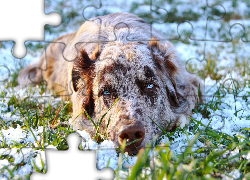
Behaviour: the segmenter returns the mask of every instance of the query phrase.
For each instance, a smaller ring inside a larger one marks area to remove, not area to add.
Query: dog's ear
[[[183,75],[185,76],[185,78],[184,82],[181,84],[179,86],[180,91],[186,99],[188,101],[189,105],[188,110],[186,114],[189,115],[192,113],[192,109],[194,109],[197,104],[202,103],[203,99],[204,91],[204,87],[202,81],[198,76],[190,74],[191,73],[187,73]]]
[[[90,68],[91,68],[94,62],[94,61],[90,59],[87,53],[83,48],[79,53],[77,58],[76,59],[73,63],[72,74],[72,80],[73,90],[76,92],[78,90],[81,78],[84,79],[84,75],[89,75]]]
[[[170,80],[171,86],[172,87],[166,87],[167,92],[171,107],[179,107],[180,105],[180,101],[181,95],[178,93],[176,85],[176,79],[177,67],[175,59],[171,56],[173,56],[175,52],[172,48],[173,47],[168,48],[163,44],[155,37],[154,36],[148,44],[148,48],[149,48],[151,52],[151,55],[158,70],[162,72],[161,74],[164,74]],[[169,85],[167,82],[167,86]]]
[[[167,94],[169,101],[170,107],[173,111],[174,112],[178,114],[185,113],[186,113],[189,107],[189,103],[188,101],[179,89],[177,90],[176,86],[175,85],[175,90],[170,90],[170,89],[167,85],[166,87]]]
[[[84,49],[82,49],[73,63],[72,74],[72,82],[73,90],[78,93],[77,99],[78,98],[83,98],[83,103],[82,107],[86,110],[91,118],[94,112],[94,108],[93,89],[93,79],[95,75],[94,71],[95,65],[94,60],[90,59],[90,58],[87,53]]]
[[[171,82],[171,86],[167,86],[166,88],[170,105],[174,112],[179,113],[183,113],[187,115],[191,115],[192,109],[196,106],[197,102],[202,102],[202,96],[204,93],[204,88],[202,85],[201,81],[198,77],[187,72],[185,68],[179,63],[178,56],[174,47],[170,42],[166,41],[162,44],[157,38],[153,38],[148,44],[149,49],[150,48],[155,64],[158,69],[162,71],[167,71],[166,75]]]
[[[151,54],[155,64],[158,70],[162,72],[161,74],[164,74],[167,78],[166,87],[165,87],[167,92],[169,103],[172,110],[176,113],[184,113],[188,111],[189,107],[189,102],[184,91],[185,87],[185,85],[180,88],[180,85],[177,79],[181,79],[179,77],[179,75],[185,72],[179,72],[183,70],[181,66],[178,62],[178,57],[177,55],[174,47],[170,42],[166,41],[163,43],[156,38],[154,36],[148,44],[148,48],[151,50]]]
[[[156,66],[159,70],[167,70],[168,74],[174,77],[177,71],[178,66],[176,58],[177,58],[176,55],[174,47],[169,43],[167,42],[164,43],[166,44],[163,44],[155,37],[154,36],[148,44],[148,48],[150,49],[151,53],[152,56]]]

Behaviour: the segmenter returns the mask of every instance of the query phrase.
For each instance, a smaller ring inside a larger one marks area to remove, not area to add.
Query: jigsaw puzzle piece
[[[92,1],[92,3],[90,4],[85,6],[82,11],[82,17],[83,17],[85,21],[89,21],[87,20],[97,17],[95,16],[100,16],[96,14],[104,14],[101,12],[99,12],[104,10],[100,9],[104,6],[108,5],[104,3],[108,1],[96,0],[98,1]],[[109,12],[106,13],[109,14]]]
[[[112,32],[108,35],[110,36],[108,40],[109,41],[100,39],[101,35],[101,31],[103,27],[103,23],[101,19],[95,17],[101,14],[110,14],[108,13],[103,13],[103,11],[107,11],[110,8],[108,8],[110,5],[108,1],[104,1],[100,0],[94,4],[89,5],[83,8],[82,15],[85,20],[85,23],[89,21],[89,22],[93,22],[100,27],[95,28],[99,30],[100,37],[97,40],[89,39],[84,42],[91,43],[103,43],[115,41],[117,40],[116,31],[116,29],[125,28],[126,28],[127,34],[128,37],[129,35],[129,25],[121,21],[116,24],[113,28],[113,34]],[[115,5],[119,6],[120,5],[119,2],[115,2],[118,3]],[[114,10],[113,14],[114,13],[116,12],[114,8],[113,10]],[[114,4],[111,5],[114,6]],[[114,3],[113,1],[112,3]],[[82,42],[81,44],[83,44]]]
[[[4,47],[0,48],[1,56],[0,60],[1,76],[2,74],[1,81],[1,98],[12,98],[14,94],[15,95],[22,96],[22,99],[29,97],[35,96],[37,98],[42,95],[41,94],[41,89],[36,92],[29,93],[27,92],[31,92],[31,86],[36,84],[36,83],[34,75],[34,70],[38,69],[40,68],[35,68],[31,69],[29,73],[27,73],[27,76],[23,76],[21,80],[19,76],[21,71],[30,63],[34,63],[32,64],[36,67],[36,62],[38,62],[43,51],[45,46],[50,43],[42,42],[31,42],[27,41],[25,44],[27,47],[27,52],[26,56],[22,59],[18,59],[13,56],[11,52],[11,47],[13,43],[4,43]],[[44,89],[46,86],[42,89],[46,92],[46,89]],[[44,82],[42,82],[46,85],[48,83]]]
[[[4,95],[5,98],[8,91],[8,90],[1,85],[10,84],[7,86],[12,86],[13,73],[19,63],[17,59],[12,55],[11,49],[14,44],[13,42],[0,42],[0,76],[1,74],[0,80],[2,95]]]
[[[225,24],[223,20],[226,14],[226,9],[221,4],[217,4],[209,3],[209,1],[207,0],[205,1],[204,2],[204,8],[200,10],[205,12],[202,13],[206,14],[206,16],[202,16],[203,19],[200,19],[200,20],[196,22],[192,22],[193,28],[193,32],[190,38],[194,40],[207,41],[226,41],[225,38],[221,38],[219,33],[219,27],[220,29],[223,23],[223,25]],[[228,34],[226,35],[229,35],[229,31],[230,27],[228,27]]]
[[[249,43],[243,40],[244,36],[244,27],[240,24],[234,24],[230,29],[230,37],[233,41],[226,42],[222,42],[204,41],[204,55],[200,60],[197,55],[198,53],[194,53],[195,56],[187,61],[186,62],[186,69],[191,73],[197,74],[204,79],[204,84],[206,88],[207,93],[206,95],[224,96],[226,92],[221,91],[220,94],[214,94],[217,88],[222,87],[223,82],[229,79],[234,79],[234,82],[238,82],[240,84],[246,84],[248,81],[247,74],[249,67],[245,64],[249,64],[249,59],[247,56],[247,52],[249,47]],[[233,68],[239,69],[236,72]],[[196,41],[199,43],[203,41]],[[194,43],[192,47],[195,47]],[[186,54],[184,52],[180,54]],[[239,71],[241,73],[235,73]]]
[[[14,177],[15,174],[19,174],[23,177],[33,172],[34,171],[43,172],[47,169],[44,164],[45,162],[45,157],[41,160],[40,156],[33,153],[37,149],[38,152],[41,153],[39,149],[44,149],[47,145],[53,143],[50,141],[54,141],[55,146],[61,148],[63,145],[63,139],[59,136],[64,136],[70,129],[68,131],[65,121],[65,103],[62,103],[61,99],[56,100],[48,95],[40,96],[36,97],[33,93],[31,97],[27,94],[23,93],[23,96],[28,95],[22,99],[22,97],[17,96],[17,92],[13,92],[11,98],[3,98],[1,102],[1,113],[0,117],[1,127],[1,132],[0,141],[3,148],[7,146],[14,149],[16,148],[25,155],[24,160],[20,160],[20,163],[16,164],[11,164],[10,168],[15,168],[13,171],[15,172],[13,176],[8,175],[7,177]],[[37,88],[33,88],[29,89],[34,93],[38,93],[41,87]],[[13,158],[20,158],[17,153],[13,153]],[[4,164],[4,160],[9,159],[5,155],[3,161],[0,163]],[[64,104],[58,111],[58,104]],[[33,165],[33,159],[36,162]],[[18,92],[21,94],[23,92]],[[22,148],[21,150],[18,148]]]
[[[51,42],[58,38],[59,37],[65,35],[66,32],[70,32],[77,31],[82,24],[83,24],[85,20],[82,15],[82,12],[84,8],[90,5],[93,5],[93,1],[80,1],[76,3],[76,2],[72,0],[68,0],[66,1],[55,2],[51,1],[45,1],[45,13],[48,14],[52,12],[57,12],[61,14],[62,20],[61,24],[55,27],[55,26],[46,25],[45,28],[45,41],[49,41]],[[100,3],[98,1],[96,4]]]
[[[20,58],[24,57],[26,53],[26,48],[24,44],[25,40],[44,40],[43,26],[46,24],[51,24],[55,25],[59,24],[60,20],[60,16],[58,13],[54,13],[47,15],[45,15],[43,10],[44,2],[43,0],[36,1],[28,0],[18,1],[20,0],[11,0],[7,1],[1,1],[0,10],[0,16],[9,18],[2,18],[2,22],[3,26],[2,26],[0,35],[0,39],[6,41],[14,40],[15,44],[12,50],[14,56]],[[26,4],[26,6],[22,5]]]
[[[249,23],[243,20],[236,20],[243,18],[246,11],[245,9],[245,12],[238,12],[244,10],[243,6],[244,8],[245,4],[239,0],[238,5],[237,5],[232,2],[233,3],[227,2],[229,1],[220,2],[220,4],[212,4],[215,2],[210,2],[207,0],[202,10],[206,16],[204,16],[200,20],[196,22],[192,22],[193,29],[193,33],[190,37],[190,39],[202,41],[223,42],[228,42],[233,41],[233,39],[231,35],[231,31],[232,27],[238,24],[239,26],[239,24],[243,27],[247,27]],[[243,29],[242,33],[244,33],[246,29]]]
[[[52,79],[52,78],[48,79],[51,81],[47,81],[46,77],[50,76],[54,69],[59,66],[55,65],[57,58],[64,58],[63,52],[66,46],[63,40],[72,34],[68,34],[70,35],[61,37],[59,42],[57,41],[53,42],[35,42],[29,41],[25,43],[28,48],[28,54],[22,59],[15,59],[17,66],[11,69],[13,73],[18,73],[18,79],[15,75],[14,77],[17,78],[12,80],[16,83],[11,88],[17,89],[23,92],[31,87],[38,85],[42,86],[42,90],[40,87],[39,93],[33,94],[28,94],[24,96],[26,97],[30,97],[34,96],[38,98],[38,97],[51,96],[56,97],[60,96],[64,100],[68,99],[71,94],[72,94],[72,90],[68,86],[64,86],[62,82],[61,77]],[[61,72],[67,71],[64,69],[57,69]],[[53,82],[54,84],[52,88]],[[66,68],[66,66],[63,67]]]
[[[45,175],[34,173],[30,178],[35,180],[42,179],[72,179],[72,177],[78,180],[80,176],[88,179],[96,179],[101,177],[99,176],[105,177],[101,179],[112,179],[112,174],[111,170],[96,171],[96,151],[85,151],[83,152],[79,150],[79,136],[77,133],[73,133],[67,136],[67,141],[70,148],[66,151],[59,151],[47,148],[46,151],[48,171]]]
[[[10,68],[11,72],[12,78],[5,82],[1,83],[1,98],[0,109],[1,113],[0,116],[1,138],[2,146],[5,147],[5,146],[14,147],[17,145],[23,147],[39,147],[42,145],[38,142],[42,141],[41,135],[44,129],[40,127],[41,128],[32,129],[36,126],[40,126],[44,124],[37,118],[43,117],[42,112],[45,108],[44,101],[44,96],[42,99],[40,93],[45,93],[41,87],[29,87],[23,88],[17,87],[17,81],[18,69],[20,70],[22,66],[18,63],[24,62],[14,58],[13,63],[10,63],[8,68]],[[10,58],[8,62],[11,62],[11,55],[5,59]],[[14,68],[15,64],[17,69]]]
[[[179,9],[183,9],[177,7],[179,6],[175,4],[167,1],[150,0],[150,9],[149,13],[145,12],[145,5],[135,2],[133,3],[132,10],[131,12],[137,14],[148,17],[149,18],[145,20],[148,22],[152,25],[152,28],[154,28],[158,31],[162,33],[163,33],[164,37],[163,36],[160,40],[164,41],[165,40],[174,41],[172,40],[177,40],[181,37],[178,31],[179,22],[180,23],[186,20],[182,20],[180,21],[172,20],[177,16],[178,16],[176,12],[178,8]],[[137,7],[135,6],[139,6],[141,7],[133,11],[133,7]]]
[[[67,70],[66,66],[58,66],[58,64],[56,64],[58,59],[64,59],[64,57],[63,53],[65,49],[66,45],[63,40],[72,34],[68,34],[70,35],[61,37],[59,41],[56,41],[52,43],[43,43],[43,46],[45,46],[45,51],[39,60],[35,61],[33,61],[34,63],[28,65],[24,70],[20,72],[20,80],[18,81],[25,81],[21,78],[26,78],[27,83],[25,84],[43,84],[47,87],[53,90],[52,95],[53,96],[59,96],[63,98],[64,99],[68,99],[71,94],[73,93],[71,89],[69,87],[70,82],[65,83],[69,85],[67,86],[61,81],[65,81],[66,80],[60,77],[54,77],[47,80],[46,77],[53,76],[53,72],[57,69],[57,71],[62,72],[66,72]],[[24,77],[28,75],[30,77]],[[68,81],[67,78],[66,81]]]
[[[190,22],[186,22],[178,25],[178,34],[180,34],[180,39],[177,41],[172,41],[177,44],[175,46],[179,56],[183,63],[186,64],[186,68],[190,73],[194,73],[196,74],[199,72],[194,70],[195,66],[191,71],[188,66],[190,64],[196,65],[201,64],[204,62],[206,55],[206,41],[202,41],[191,39],[190,37],[193,31],[193,27],[191,23]],[[199,70],[202,70],[202,66],[200,65],[201,66]]]

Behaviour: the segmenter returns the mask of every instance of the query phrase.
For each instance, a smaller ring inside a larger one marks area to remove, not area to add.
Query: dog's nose
[[[145,137],[145,130],[143,126],[139,125],[131,125],[133,126],[129,126],[122,130],[119,134],[118,140],[120,145],[123,143],[124,139],[126,140],[126,144],[128,144],[125,149],[126,152],[129,152],[129,154],[134,153],[135,153],[139,150],[140,146],[142,143]]]

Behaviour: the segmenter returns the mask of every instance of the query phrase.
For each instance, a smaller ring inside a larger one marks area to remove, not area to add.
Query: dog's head
[[[94,136],[96,130],[93,124],[89,119],[84,111],[93,119],[96,123],[105,115],[100,125],[100,134],[106,133],[110,139],[119,146],[125,139],[127,143],[134,142],[126,147],[125,151],[131,154],[137,153],[140,148],[144,146],[158,134],[162,133],[161,129],[171,130],[177,126],[178,120],[184,115],[189,115],[194,105],[190,106],[189,98],[185,97],[186,90],[190,88],[192,83],[184,82],[186,80],[181,80],[181,74],[185,74],[183,69],[179,62],[172,45],[168,42],[162,43],[154,39],[148,43],[136,42],[131,42],[124,44],[120,42],[109,43],[102,47],[97,46],[96,50],[91,53],[87,53],[84,49],[79,50],[77,58],[73,63],[72,70],[72,85],[73,93],[72,97],[73,105],[73,122],[78,129],[84,129],[88,131]],[[194,92],[198,89],[194,87]]]

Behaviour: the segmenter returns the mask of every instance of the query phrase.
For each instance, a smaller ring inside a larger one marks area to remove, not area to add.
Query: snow
[[[216,54],[219,50],[218,63],[219,68],[227,67],[229,70],[236,66],[235,61],[237,57],[241,63],[249,57],[249,43],[239,40],[238,48],[231,42],[217,42],[209,41],[205,43],[199,39],[207,39],[211,40],[218,39],[221,35],[218,29],[224,29],[225,36],[231,38],[229,31],[231,25],[237,23],[243,24],[246,27],[250,25],[250,20],[231,20],[227,27],[221,27],[220,23],[216,20],[209,21],[208,27],[209,31],[206,33],[206,17],[202,16],[197,22],[190,22],[193,27],[188,23],[182,23],[179,27],[177,23],[155,24],[154,27],[165,34],[172,31],[176,37],[178,35],[176,31],[182,35],[185,30],[185,34],[191,34],[192,39],[189,39],[190,44],[185,44],[181,42],[176,43],[175,46],[180,56],[184,63],[191,59],[193,65],[202,70],[204,62],[196,61],[206,59],[211,55]],[[203,124],[221,132],[233,136],[240,136],[240,129],[249,128],[250,105],[241,96],[248,95],[247,99],[249,100],[250,88],[244,87],[239,93],[237,97],[232,94],[226,93],[221,100],[220,110],[207,109],[211,113],[209,118],[205,118],[199,113],[192,114],[192,117]],[[82,141],[81,145],[84,150],[97,150],[97,166],[99,169],[106,168],[108,163],[110,168],[114,170],[118,168],[119,155],[115,152],[113,142],[106,140],[99,144],[92,139],[86,131],[77,131],[86,142]],[[44,151],[30,148],[22,148],[20,153],[16,147],[10,150],[2,147],[0,154],[8,154],[13,156],[15,160],[14,164],[23,161],[27,163],[18,170],[14,172],[15,177],[27,175],[33,171],[33,162],[41,169],[41,160],[45,162],[45,155]],[[31,132],[23,129],[18,124],[16,128],[1,129],[0,134],[0,142],[10,146],[16,143],[24,144],[29,142],[36,146],[38,146]],[[15,110],[14,106],[9,107],[11,112],[7,112],[7,104],[12,94],[17,94],[21,97],[26,97],[27,88],[20,89],[16,88],[12,89],[5,89],[3,85],[0,85],[1,92],[6,92],[6,98],[0,99],[0,119],[6,123],[18,119],[25,121],[19,117],[21,116],[11,113]],[[229,75],[227,69],[219,70],[219,74],[226,76],[219,83],[208,76],[204,81],[207,96],[206,101],[210,101],[213,99],[208,95],[213,95],[224,82],[229,78],[233,78],[240,82],[245,79],[249,78],[249,74],[242,76],[237,72],[232,71]],[[12,71],[20,60],[13,58],[11,51],[11,45],[6,49],[0,48],[0,82],[10,76]],[[166,137],[162,137],[161,142],[165,144],[170,142],[170,149],[177,154],[183,152],[183,147],[188,146],[188,141],[195,137],[194,133],[188,130],[187,134],[175,134],[175,139],[171,142]],[[205,6],[204,1],[199,3],[196,7],[187,0],[180,2],[186,2],[186,5],[181,4],[176,6],[177,10],[177,15],[181,16],[190,9],[194,12],[200,14],[205,12],[197,7]],[[223,2],[222,4],[227,11],[232,11],[244,17],[249,10],[246,4],[242,2],[238,3],[236,8],[232,8],[232,2]],[[118,12],[127,11],[134,1],[130,0],[122,3],[118,2],[116,7],[111,8],[110,3],[106,0],[104,6],[111,12]],[[137,157],[132,157],[125,154],[122,164],[125,167],[131,166],[135,164]],[[241,175],[240,170],[236,169],[223,176],[223,179],[238,179]],[[234,26],[230,32],[235,39],[241,36],[242,28]],[[37,140],[40,140],[43,127],[39,127],[36,129],[31,129],[34,133]],[[39,58],[28,53],[24,60],[26,64]],[[0,160],[0,169],[5,166],[14,167],[5,159]],[[149,11],[149,6],[139,7],[136,13],[145,13]],[[240,149],[236,149],[230,152],[230,156],[238,155]],[[51,95],[45,93],[38,101],[43,102],[47,101],[45,97]],[[57,36],[46,34],[46,40],[53,40]],[[202,142],[197,141],[193,149],[204,146]],[[40,87],[34,87],[34,98],[42,96],[35,89]],[[241,156],[250,162],[250,151],[246,155]],[[165,9],[169,11],[173,5],[165,4]],[[73,27],[69,26],[66,30],[68,33],[74,31]],[[123,171],[118,171],[121,177],[128,175]],[[60,101],[60,98],[54,98],[52,102]],[[47,12],[53,11],[53,8],[47,8]],[[51,7],[57,6],[57,4],[52,2]],[[69,3],[68,8],[72,6],[73,3]],[[52,144],[49,148],[56,148]],[[200,126],[201,130],[206,128]],[[185,39],[183,34],[181,39]],[[5,170],[4,173],[9,174]],[[184,166],[181,168],[188,168]]]

